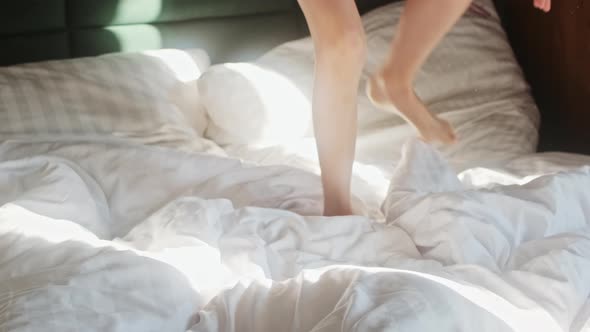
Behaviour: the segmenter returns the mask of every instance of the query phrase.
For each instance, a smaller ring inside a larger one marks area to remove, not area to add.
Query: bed
[[[28,1],[9,4],[0,14],[0,62],[0,114],[0,331],[581,331],[590,330],[590,156],[563,153],[536,153],[540,115],[491,1],[477,0],[419,73],[416,90],[434,111],[455,124],[462,142],[449,148],[423,144],[401,119],[374,109],[359,90],[359,134],[353,180],[355,216],[321,218],[322,197],[309,106],[314,53],[295,1],[144,1],[140,8],[137,1]],[[363,81],[382,58],[403,5],[398,2],[360,1],[370,54]]]

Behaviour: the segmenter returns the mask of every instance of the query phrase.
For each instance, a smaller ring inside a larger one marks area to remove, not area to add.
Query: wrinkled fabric
[[[432,147],[413,140],[404,147],[403,156],[393,173],[382,209],[385,219],[379,222],[364,216],[321,218],[321,185],[317,175],[285,166],[257,166],[222,157],[159,148],[110,143],[2,145],[0,165],[0,330],[18,331],[416,331],[582,331],[589,326],[590,262],[590,168],[587,159],[570,157],[560,172],[556,156],[531,156],[513,160],[503,169],[469,169],[458,176]],[[524,165],[534,165],[535,174],[532,178]]]

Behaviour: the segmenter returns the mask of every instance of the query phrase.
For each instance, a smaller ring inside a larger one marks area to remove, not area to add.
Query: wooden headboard
[[[548,14],[544,14],[534,9],[531,4],[532,0],[500,0],[506,30],[518,59],[532,88],[534,96],[543,116],[541,132],[540,150],[566,151],[590,154],[590,0],[554,0],[552,11]]]

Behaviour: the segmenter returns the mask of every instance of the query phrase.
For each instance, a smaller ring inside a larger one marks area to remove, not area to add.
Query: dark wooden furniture
[[[554,0],[552,11],[546,15],[532,7],[532,0],[502,0],[497,3],[513,48],[529,82],[543,117],[540,150],[565,151],[590,154],[590,0]]]

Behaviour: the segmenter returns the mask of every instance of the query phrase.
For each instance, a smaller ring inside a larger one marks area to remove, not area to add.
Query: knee
[[[362,26],[347,26],[344,24],[332,29],[332,33],[326,34],[320,37],[316,44],[316,61],[321,64],[331,64],[343,68],[348,68],[357,70],[361,70],[365,63],[367,55],[367,48],[365,36]]]

